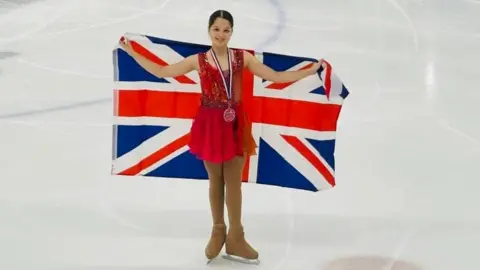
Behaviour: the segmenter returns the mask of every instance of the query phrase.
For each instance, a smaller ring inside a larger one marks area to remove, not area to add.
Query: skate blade
[[[237,262],[245,264],[254,265],[259,265],[260,263],[261,262],[257,259],[252,259],[254,260],[247,259],[233,255],[225,254],[221,256],[223,257],[223,258],[228,260]]]

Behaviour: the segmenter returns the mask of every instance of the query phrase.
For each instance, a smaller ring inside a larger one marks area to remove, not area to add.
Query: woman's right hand
[[[129,40],[127,38],[123,37],[124,38],[120,39],[119,43],[122,48],[128,53],[130,54],[134,51]]]

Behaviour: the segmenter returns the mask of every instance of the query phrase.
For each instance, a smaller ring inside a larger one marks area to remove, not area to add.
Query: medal
[[[232,89],[232,65],[230,59],[230,51],[227,47],[227,58],[229,66],[229,85],[227,86],[226,80],[223,74],[223,71],[220,65],[215,53],[213,49],[212,50],[212,55],[213,57],[218,70],[219,71],[224,84],[226,93],[227,94],[228,104],[229,102],[228,107],[224,112],[224,120],[227,122],[232,122],[235,118],[235,111],[232,107],[231,109]]]
[[[235,118],[235,110],[233,109],[229,106],[224,112],[224,120],[227,122],[232,122]]]

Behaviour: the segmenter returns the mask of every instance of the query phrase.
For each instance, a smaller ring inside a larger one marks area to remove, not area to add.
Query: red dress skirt
[[[214,107],[200,106],[196,117],[191,128],[191,136],[189,144],[190,152],[202,160],[218,163],[224,162],[232,159],[236,156],[247,156],[255,154],[256,145],[251,134],[251,125],[248,121],[241,104],[237,104],[231,107],[235,110],[236,116],[235,120],[231,122],[226,122],[223,116],[226,108],[220,107]]]

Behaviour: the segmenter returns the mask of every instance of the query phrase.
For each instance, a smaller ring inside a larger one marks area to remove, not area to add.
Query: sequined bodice
[[[229,84],[228,78],[229,76],[229,70],[223,70],[221,75],[215,64],[215,62],[211,63],[208,61],[206,53],[200,53],[199,55],[200,73],[199,71],[202,91],[201,103],[203,106],[220,107],[224,107],[228,105],[228,98],[222,77],[222,73],[226,81],[228,87]],[[233,72],[232,77],[232,104],[237,103],[241,100],[242,89],[243,55],[243,51],[239,50],[233,50],[232,67]]]

